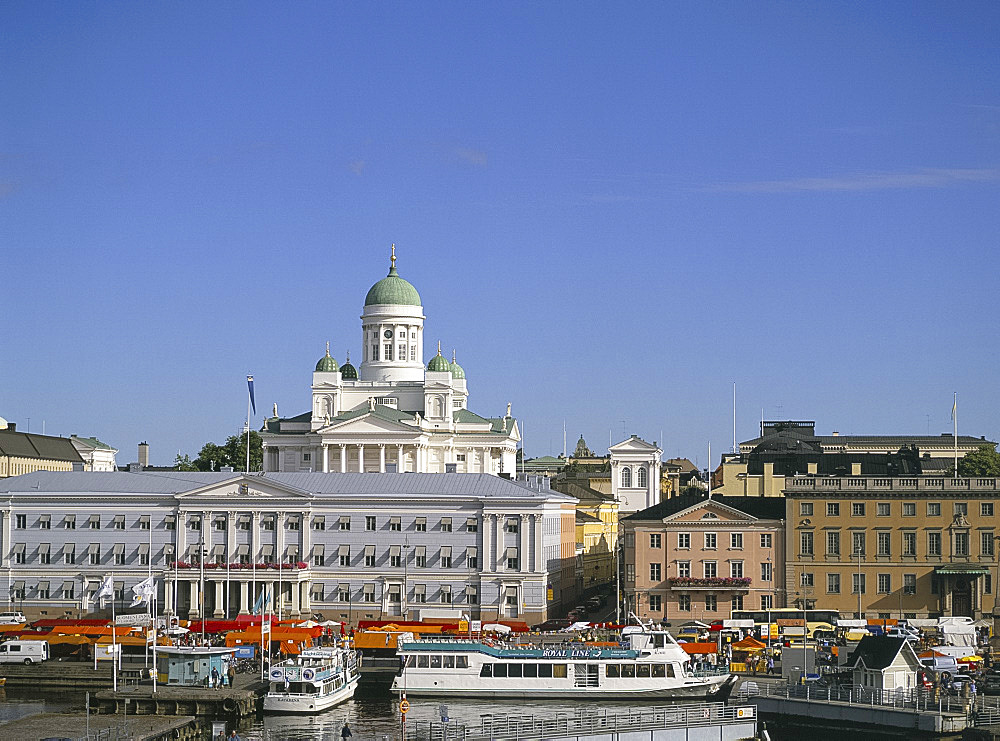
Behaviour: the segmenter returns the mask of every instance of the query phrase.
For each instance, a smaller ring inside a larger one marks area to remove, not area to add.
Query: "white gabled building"
[[[328,350],[317,363],[312,379],[310,411],[290,418],[269,417],[262,430],[265,472],[402,472],[514,474],[520,432],[508,406],[505,415],[485,418],[468,410],[468,386],[464,369],[452,358],[451,363],[441,354],[441,347],[424,368],[424,313],[417,289],[397,274],[394,249],[389,274],[369,289],[362,313],[362,357],[359,369],[349,362],[339,366]]]
[[[619,504],[619,511],[622,515],[643,510],[660,503],[660,485],[662,450],[655,444],[651,444],[632,434],[631,437],[610,447],[612,496]]]

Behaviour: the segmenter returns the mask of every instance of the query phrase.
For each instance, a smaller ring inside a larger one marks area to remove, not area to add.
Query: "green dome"
[[[464,370],[457,362],[455,357],[455,353],[453,350],[453,356],[449,368],[452,375],[453,379],[464,379],[466,378]]]
[[[373,285],[367,294],[365,301],[365,306],[380,305],[401,305],[422,306],[419,294],[412,284],[399,276],[393,264],[387,276]]]
[[[340,368],[343,380],[358,380],[358,374],[356,369],[349,361]]]
[[[428,365],[428,371],[439,372],[450,372],[451,368],[449,363],[440,353],[440,347],[438,353],[435,357],[432,358]]]
[[[330,356],[329,349],[329,342],[328,345],[325,356],[318,361],[315,368],[316,372],[336,372],[339,370],[339,366],[334,358]]]

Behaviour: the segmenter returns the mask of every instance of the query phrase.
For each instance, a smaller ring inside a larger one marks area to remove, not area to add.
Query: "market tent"
[[[750,636],[749,636],[731,645],[734,650],[757,650],[766,648],[766,644]]]
[[[710,642],[690,642],[679,644],[685,652],[692,655],[705,654],[713,654],[717,652],[717,644]]]

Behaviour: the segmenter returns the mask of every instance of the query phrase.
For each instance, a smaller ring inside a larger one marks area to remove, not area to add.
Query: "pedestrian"
[[[773,656],[768,656],[767,661],[767,675],[774,675],[774,660]]]
[[[211,671],[211,676],[210,687],[219,688],[220,674],[217,667],[213,667]]]
[[[347,739],[352,737],[353,735],[347,721],[345,721],[340,734],[342,739]]]
[[[236,729],[232,730],[229,737],[229,741],[241,741],[241,737],[237,734]]]
[[[228,674],[229,686],[230,688],[234,687],[236,674],[235,662],[229,662]]]

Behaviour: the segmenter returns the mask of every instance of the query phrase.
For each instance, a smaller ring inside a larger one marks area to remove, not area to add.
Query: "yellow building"
[[[552,487],[557,491],[577,498],[576,517],[576,537],[578,560],[576,570],[577,589],[581,593],[597,591],[602,587],[612,584],[614,580],[614,554],[617,543],[618,521],[618,503],[610,496],[587,485],[585,481],[562,480],[553,482]]]
[[[1000,535],[999,478],[957,479],[925,476],[881,478],[855,476],[815,477],[790,477],[786,490],[787,553],[786,584],[789,604],[838,610],[844,618],[860,613],[865,618],[923,618],[945,616],[964,616],[976,619],[992,614],[999,606],[994,575],[999,567],[996,542]]]
[[[18,432],[15,425],[0,418],[0,478],[15,476],[41,470],[50,471],[63,471],[84,470],[84,461],[70,440],[65,438]]]

